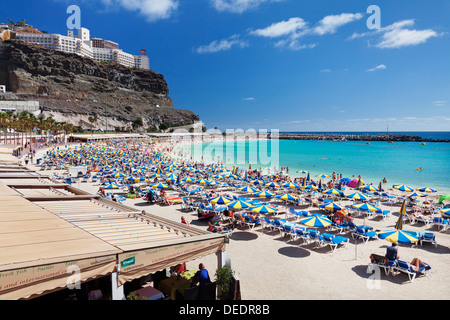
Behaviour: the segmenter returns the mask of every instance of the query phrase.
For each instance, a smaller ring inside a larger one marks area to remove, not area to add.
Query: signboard
[[[88,278],[107,273],[113,272],[116,265],[116,256],[112,255],[103,257],[45,265],[5,271],[0,271],[0,299],[14,299],[27,298],[34,294],[39,294],[45,291],[54,289],[60,287],[64,287],[77,284],[75,282],[84,281]],[[22,289],[20,294],[13,292]]]
[[[146,55],[146,50],[145,49],[141,49],[140,52],[141,55]]]
[[[121,284],[146,274],[158,271],[185,261],[193,260],[199,257],[214,253],[225,249],[224,238],[211,239],[185,243],[183,243],[160,247],[119,254],[118,259],[120,267],[119,282]]]

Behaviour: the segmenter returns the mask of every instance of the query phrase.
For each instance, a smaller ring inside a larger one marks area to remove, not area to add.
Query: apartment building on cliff
[[[95,38],[91,38],[89,29],[83,28],[78,29],[76,36],[73,30],[69,30],[66,36],[55,34],[46,34],[32,27],[18,30],[13,30],[16,39],[22,40],[30,43],[37,44],[50,49],[77,54],[81,56],[86,57],[102,62],[114,62],[131,68],[150,69],[148,56],[144,55],[133,55],[125,52],[119,48],[119,44],[112,41]]]

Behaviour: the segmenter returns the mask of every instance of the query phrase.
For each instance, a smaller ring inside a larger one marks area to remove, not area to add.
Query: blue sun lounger
[[[401,260],[397,260],[397,263],[395,267],[392,268],[396,271],[398,271],[407,274],[411,283],[413,282],[417,275],[422,274],[423,274],[428,277],[429,270],[432,268],[428,266],[427,267],[423,266],[420,267],[418,271],[415,271],[412,266],[408,262]]]

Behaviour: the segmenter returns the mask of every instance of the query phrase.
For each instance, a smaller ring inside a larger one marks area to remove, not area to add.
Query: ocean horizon
[[[450,140],[450,131],[394,131],[390,132],[386,131],[371,131],[367,132],[361,131],[280,131],[280,133],[299,134],[321,134],[328,135],[332,134],[345,135],[364,135],[371,136],[385,134],[398,135],[417,136],[426,139],[446,140]]]

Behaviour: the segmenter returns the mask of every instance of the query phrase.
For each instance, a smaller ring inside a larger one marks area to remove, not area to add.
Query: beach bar
[[[118,203],[85,192],[63,183],[57,183],[47,177],[16,167],[17,172],[11,173],[8,168],[2,167],[0,171],[0,300],[31,299],[103,277],[110,277],[111,299],[116,300],[126,299],[124,288],[125,284],[159,271],[212,254],[216,254],[219,267],[225,265],[225,251],[226,243],[224,235],[212,233],[133,209]]]

